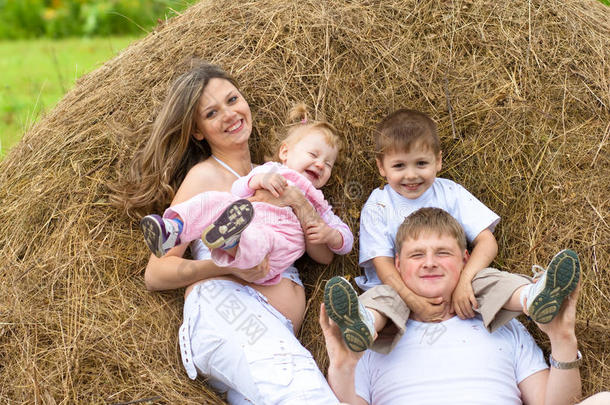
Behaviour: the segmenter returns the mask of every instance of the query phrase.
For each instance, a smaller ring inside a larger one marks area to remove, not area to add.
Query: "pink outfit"
[[[304,234],[298,219],[290,207],[280,207],[260,202],[253,202],[254,216],[248,227],[242,233],[235,258],[222,249],[212,249],[212,260],[219,266],[246,269],[256,266],[269,254],[270,271],[266,277],[255,282],[259,284],[267,285],[279,283],[281,277],[281,273],[305,252],[305,243]],[[332,208],[324,198],[323,193],[314,187],[309,180],[302,175],[276,162],[270,162],[255,168],[247,175],[236,180],[232,186],[231,193],[214,191],[202,193],[182,203],[169,208],[164,213],[165,218],[181,217],[185,225],[179,238],[182,244],[199,238],[206,227],[218,218],[224,209],[235,200],[252,196],[255,192],[248,185],[253,175],[264,173],[279,173],[287,179],[288,183],[297,187],[301,190],[326,224],[340,232],[344,245],[332,252],[343,255],[351,251],[353,244],[353,236],[348,226],[332,212]]]

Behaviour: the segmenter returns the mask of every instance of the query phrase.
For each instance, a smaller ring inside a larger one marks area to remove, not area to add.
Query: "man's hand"
[[[576,310],[576,306],[581,287],[580,282],[579,283],[572,293],[567,297],[565,299],[560,310],[553,320],[546,324],[536,323],[540,330],[547,334],[552,343],[556,338],[558,340],[575,338]]]
[[[251,268],[247,269],[230,268],[230,274],[243,280],[247,282],[254,282],[263,278],[268,274],[270,269],[268,256],[266,256],[261,263]]]
[[[478,303],[474,295],[471,282],[466,279],[460,278],[460,279],[452,295],[452,305],[453,309],[461,319],[468,319],[472,318],[476,315],[473,310],[478,308]]]
[[[451,307],[449,302],[443,301],[442,297],[430,298],[421,297],[413,293],[409,295],[409,299],[405,302],[411,311],[417,314],[422,322],[436,322],[441,321],[449,312],[450,314]]]
[[[322,302],[320,310],[319,322],[322,330],[325,341],[327,351],[329,356],[329,360],[332,365],[339,368],[346,367],[354,367],[365,352],[354,352],[349,349],[343,340],[340,330],[336,324],[328,317],[324,304]]]
[[[308,242],[314,244],[324,244],[333,249],[340,249],[343,243],[343,239],[340,233],[336,230],[332,228],[322,221],[314,221],[307,225],[305,231],[305,236]]]

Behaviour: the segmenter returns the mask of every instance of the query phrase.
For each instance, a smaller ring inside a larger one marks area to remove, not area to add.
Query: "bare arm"
[[[488,228],[479,233],[472,243],[473,248],[469,258],[460,276],[459,282],[454,291],[452,298],[453,307],[458,316],[463,319],[471,318],[475,316],[473,308],[478,308],[478,304],[474,295],[472,287],[472,281],[478,272],[489,266],[497,255],[498,247],[495,237]]]
[[[579,368],[565,369],[558,369],[551,366],[550,370],[545,370],[528,377],[518,385],[525,403],[529,405],[571,405],[578,401],[581,395],[581,380]],[[576,360],[578,347],[575,332],[575,317],[576,303],[580,287],[577,288],[564,303],[558,315],[549,324],[538,324],[539,328],[548,335],[551,345],[551,356],[558,362],[570,362]]]
[[[234,275],[246,281],[253,281],[265,276],[268,271],[268,265],[266,261],[253,269],[243,270],[225,267],[219,267],[210,260],[190,260],[182,257],[188,245],[184,244],[171,249],[165,256],[158,258],[151,254],[145,270],[144,278],[147,289],[152,290],[165,290],[185,287],[193,283],[204,279],[226,275]],[[204,161],[190,170],[179,189],[171,205],[175,205],[188,199],[199,193],[212,190],[227,190],[226,179],[220,178],[206,166]]]
[[[362,405],[369,404],[364,399],[356,394],[355,387],[355,372],[358,361],[364,352],[357,353],[350,351],[343,342],[339,328],[331,321],[327,315],[324,304],[321,304],[319,322],[322,329],[329,358],[329,365],[327,379],[331,388],[339,400],[354,405]]]
[[[420,318],[426,321],[433,321],[442,318],[449,309],[449,303],[443,301],[441,297],[433,298],[425,298],[417,295],[407,288],[398,271],[395,265],[394,258],[380,256],[372,259],[374,266],[381,281],[385,284],[390,286],[396,291],[411,310],[417,313]]]

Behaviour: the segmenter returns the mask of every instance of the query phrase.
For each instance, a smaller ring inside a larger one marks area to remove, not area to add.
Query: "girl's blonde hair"
[[[279,152],[281,146],[285,144],[289,146],[294,145],[314,130],[322,133],[329,146],[336,148],[339,153],[344,145],[338,135],[337,129],[330,123],[324,120],[317,121],[310,118],[309,112],[305,104],[299,103],[292,107],[288,114],[286,130],[275,147],[273,155],[267,160],[280,161]]]
[[[171,86],[160,111],[152,124],[146,124],[134,132],[139,135],[150,134],[143,148],[137,151],[130,165],[129,172],[116,184],[111,186],[112,192],[111,201],[132,217],[139,217],[152,212],[159,212],[170,203],[189,169],[211,155],[211,150],[206,140],[198,141],[192,136],[196,128],[196,115],[200,97],[210,80],[214,78],[225,79],[238,88],[236,81],[218,66],[200,61],[190,70],[179,76]]]

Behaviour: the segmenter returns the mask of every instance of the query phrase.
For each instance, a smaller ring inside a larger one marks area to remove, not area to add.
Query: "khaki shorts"
[[[487,268],[480,271],[472,281],[473,290],[480,307],[476,311],[481,315],[485,326],[490,333],[502,326],[521,313],[501,309],[511,297],[517,288],[532,282],[532,278],[524,275],[506,272],[491,268]],[[380,332],[371,349],[380,353],[388,354],[404,334],[406,323],[410,314],[410,310],[395,290],[388,285],[379,285],[368,290],[359,297],[359,301],[366,307],[377,311],[387,317],[391,322]]]

